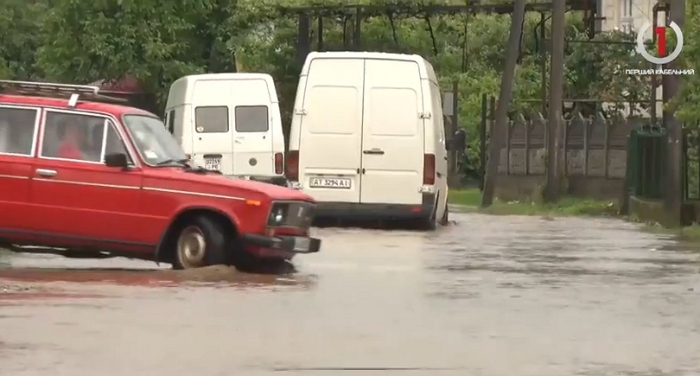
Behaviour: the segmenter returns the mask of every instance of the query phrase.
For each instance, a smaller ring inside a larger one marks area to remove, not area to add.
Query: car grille
[[[313,220],[315,209],[315,205],[307,202],[293,202],[274,202],[268,217],[268,226],[273,227],[291,227],[303,229],[307,229],[310,228]],[[282,213],[283,220],[279,223],[276,218],[279,213]]]

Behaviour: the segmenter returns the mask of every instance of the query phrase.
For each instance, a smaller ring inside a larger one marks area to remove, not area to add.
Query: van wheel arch
[[[438,201],[438,205],[442,205],[444,201],[443,215],[441,216],[440,223],[443,226],[448,224],[449,222],[449,198],[448,189],[446,188],[443,196],[439,202]]]
[[[191,223],[193,219],[202,216],[209,218],[221,225],[229,234],[235,238],[238,236],[238,222],[233,218],[221,211],[217,209],[209,207],[189,207],[182,210],[175,216],[161,236],[155,251],[154,258],[155,262],[162,262],[174,264],[175,260],[175,252],[177,237],[179,233],[187,223]]]
[[[426,217],[421,218],[417,221],[421,229],[430,231],[436,229],[437,225],[436,220],[438,219],[436,218],[440,202],[440,194],[439,191],[436,195],[432,210],[431,210],[430,214]]]

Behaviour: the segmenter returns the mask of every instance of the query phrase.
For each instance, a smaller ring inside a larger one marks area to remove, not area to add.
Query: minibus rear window
[[[237,106],[235,109],[235,130],[238,132],[267,132],[269,129],[269,123],[268,106]]]

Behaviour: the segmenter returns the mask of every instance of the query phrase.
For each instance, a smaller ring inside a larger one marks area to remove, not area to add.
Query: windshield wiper
[[[166,159],[166,160],[156,163],[156,166],[166,166],[170,165],[175,164],[186,167],[189,166],[188,161],[188,159]]]

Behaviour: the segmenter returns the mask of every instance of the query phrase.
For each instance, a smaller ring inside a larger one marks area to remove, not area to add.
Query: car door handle
[[[54,177],[57,175],[57,171],[48,169],[37,169],[36,171],[37,175],[44,177]]]
[[[384,153],[385,152],[379,149],[372,149],[370,150],[364,150],[363,152],[364,154],[379,155],[383,155]]]

